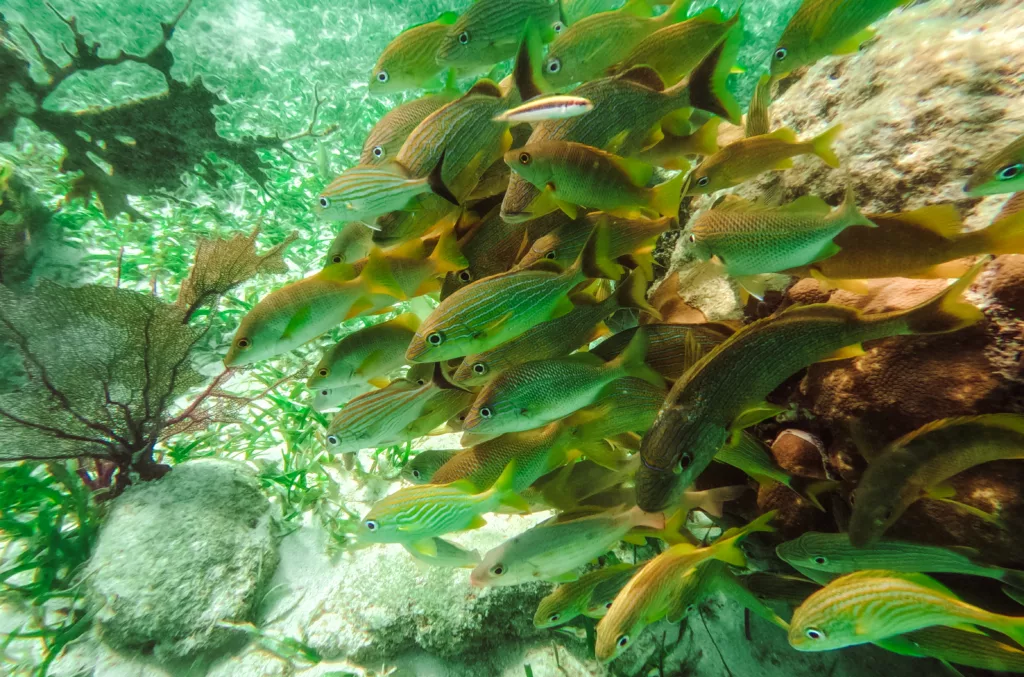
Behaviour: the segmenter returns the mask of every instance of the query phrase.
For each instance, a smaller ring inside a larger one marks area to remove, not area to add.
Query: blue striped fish
[[[337,177],[322,191],[317,199],[317,213],[324,219],[334,221],[363,221],[369,223],[387,213],[406,209],[415,198],[429,191],[458,206],[458,201],[447,188],[441,178],[441,169],[444,162],[443,153],[432,172],[421,178],[400,162],[394,162],[373,166],[358,165],[347,170]]]
[[[544,42],[550,42],[562,28],[560,5],[558,0],[477,0],[449,29],[438,49],[436,57],[438,63],[445,66],[475,67],[480,66],[489,67],[514,56],[521,37],[530,22],[539,29]]]

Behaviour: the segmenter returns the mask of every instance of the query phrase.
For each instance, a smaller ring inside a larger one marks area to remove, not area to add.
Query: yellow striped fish
[[[632,577],[638,567],[634,564],[622,563],[605,567],[584,574],[577,580],[561,584],[555,590],[540,601],[534,617],[534,625],[538,628],[548,628],[564,624],[581,615],[585,615],[594,606],[600,607],[594,611],[603,615],[604,604],[591,605],[591,599],[598,587],[611,581],[621,583],[615,593]],[[608,605],[614,596],[608,599]]]
[[[317,197],[316,212],[325,220],[340,221],[362,221],[371,223],[377,218],[390,212],[407,210],[415,199],[427,191],[457,206],[459,202],[443,182],[441,175],[444,158],[442,154],[433,170],[425,177],[419,178],[398,161],[377,165],[352,167],[334,179]]]
[[[448,360],[488,350],[523,333],[540,322],[569,313],[574,307],[566,294],[589,277],[617,278],[622,270],[606,257],[608,234],[606,229],[600,227],[594,233],[575,264],[564,271],[535,269],[498,274],[473,283],[448,296],[423,322],[409,346],[407,358],[416,362]]]
[[[432,539],[445,534],[485,526],[486,522],[481,515],[493,511],[503,504],[526,512],[529,508],[510,488],[516,472],[514,462],[508,466],[490,489],[480,493],[470,493],[472,488],[458,483],[447,485],[430,484],[403,488],[377,502],[364,518],[358,533],[358,541],[373,543],[401,543],[431,557],[438,555]]]
[[[789,633],[789,643],[796,649],[802,651],[825,651],[877,641],[934,626],[949,626],[974,625],[994,630],[1010,637],[1020,645],[1024,640],[1024,617],[1011,617],[990,612],[962,601],[947,588],[928,576],[918,573],[902,573],[880,570],[868,570],[844,575],[810,596],[794,613]]]
[[[528,268],[541,259],[546,259],[562,266],[568,266],[575,260],[593,229],[598,223],[607,223],[610,231],[609,240],[609,258],[615,259],[627,255],[643,256],[652,253],[658,237],[677,223],[677,218],[669,216],[655,219],[621,217],[601,212],[582,215],[581,221],[571,221],[547,234],[537,238],[517,265],[521,269]]]
[[[393,160],[410,134],[426,117],[455,100],[458,96],[450,92],[427,96],[401,104],[384,115],[374,126],[368,135],[363,145],[359,162],[362,165],[378,164]]]
[[[357,260],[365,258],[373,247],[372,230],[369,226],[360,222],[351,222],[344,225],[333,240],[328,250],[325,266],[330,264],[347,263],[352,264]]]
[[[540,38],[549,43],[562,28],[559,0],[477,0],[450,28],[438,47],[436,61],[443,66],[476,67],[489,67],[514,56],[520,40],[528,25],[532,25],[539,30]]]
[[[414,484],[425,484],[432,483],[432,479],[436,471],[455,456],[463,451],[462,449],[433,449],[421,451],[402,468],[402,477]]]
[[[698,549],[688,543],[675,544],[647,563],[626,585],[615,599],[606,616],[598,623],[595,650],[597,658],[605,663],[618,656],[634,643],[644,628],[666,616],[674,606],[676,592],[684,575],[698,565],[710,559],[717,559],[742,567],[746,567],[746,559],[738,545],[739,541],[754,532],[770,532],[775,530],[767,524],[776,514],[770,511],[744,527],[727,531],[713,545]]]
[[[346,336],[328,351],[316,366],[311,377],[307,380],[307,387],[314,389],[336,387],[371,382],[380,387],[387,384],[378,381],[405,364],[405,351],[420,322],[416,314],[406,313],[391,320],[364,328]]]
[[[437,50],[449,29],[459,19],[456,12],[445,12],[436,20],[406,29],[390,42],[381,54],[372,70],[369,86],[370,93],[380,95],[394,93],[417,88],[431,88],[443,86],[447,69],[439,64],[435,58]]]
[[[998,672],[1024,673],[1024,651],[1017,647],[1002,642],[982,633],[940,626],[933,627],[877,641],[876,645],[895,653],[907,656],[934,658],[944,662],[958,664]]]
[[[467,357],[453,374],[452,381],[460,386],[469,387],[485,384],[512,367],[527,362],[565,356],[590,341],[593,337],[596,325],[609,315],[623,308],[635,308],[653,312],[645,298],[647,281],[641,273],[633,272],[619,287],[614,294],[601,302],[595,301],[591,296],[577,295],[573,297],[574,309],[565,315],[539,324],[519,336],[504,343],[489,351]]]

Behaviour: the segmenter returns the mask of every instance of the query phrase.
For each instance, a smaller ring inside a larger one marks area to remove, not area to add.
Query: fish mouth
[[[674,473],[653,467],[644,462],[638,468],[635,478],[637,504],[643,511],[651,513],[661,512],[669,506],[675,494],[679,493],[679,476]]]

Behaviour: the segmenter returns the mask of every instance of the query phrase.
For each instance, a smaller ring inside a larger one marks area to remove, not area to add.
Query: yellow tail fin
[[[653,194],[650,206],[653,210],[664,216],[678,218],[682,196],[683,184],[685,177],[685,173],[679,173],[676,177],[652,189]]]
[[[841,165],[838,157],[835,153],[832,145],[843,129],[842,124],[837,124],[813,139],[809,142],[812,152],[817,155],[827,164],[831,167],[837,168]]]
[[[1008,254],[1024,254],[1024,209],[1000,218],[982,231],[987,247],[986,252],[997,255]]]
[[[662,376],[644,362],[648,346],[647,332],[641,327],[636,332],[622,353],[607,364],[606,368],[610,370],[619,371],[626,375],[642,379],[658,387],[665,388],[665,382]]]
[[[962,277],[951,285],[943,292],[934,298],[905,313],[908,334],[934,334],[952,332],[972,325],[984,319],[983,313],[976,307],[960,300],[960,296],[967,290],[987,264],[992,260],[992,256],[985,256]]]

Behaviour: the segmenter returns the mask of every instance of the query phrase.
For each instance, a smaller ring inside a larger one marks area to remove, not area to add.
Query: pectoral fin
[[[433,539],[425,539],[423,540],[414,542],[408,547],[423,555],[429,557],[437,557],[437,549]]]

